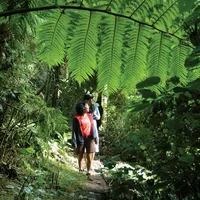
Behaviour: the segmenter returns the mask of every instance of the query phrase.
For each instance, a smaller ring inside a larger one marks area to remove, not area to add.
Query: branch
[[[162,30],[158,28],[154,25],[139,21],[139,20],[134,19],[129,16],[121,15],[123,14],[113,13],[112,12],[105,10],[103,10],[95,8],[89,8],[77,6],[58,5],[57,5],[53,5],[49,6],[45,6],[30,8],[24,8],[13,10],[11,10],[0,12],[0,18],[3,17],[5,17],[17,14],[21,14],[31,12],[48,10],[57,9],[63,9],[68,10],[72,9],[77,10],[81,10],[97,12],[104,13],[119,17],[123,18],[128,19],[137,23],[142,24],[158,31],[158,32],[162,32],[162,33],[170,35],[178,39],[179,40],[185,40],[185,38],[182,38],[172,33],[165,31]]]

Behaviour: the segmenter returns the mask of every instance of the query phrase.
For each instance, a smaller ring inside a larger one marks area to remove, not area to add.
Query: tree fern
[[[85,7],[96,8],[102,10],[110,10],[110,4],[111,4],[113,0],[83,0],[82,2],[82,6]]]
[[[110,16],[106,15],[108,16],[104,16],[102,29],[103,33],[101,40],[102,44],[101,45],[101,54],[100,61],[98,65],[98,86],[100,90],[103,90],[105,85],[107,87],[107,91],[109,92],[113,92],[117,90],[119,86],[119,81],[121,70],[121,65],[122,63],[121,58],[122,48],[122,44],[124,29],[124,19],[118,17]]]
[[[73,39],[72,39],[70,47],[68,51],[68,66],[72,76],[73,77],[80,83],[88,79],[92,75],[94,70],[97,66],[96,61],[97,47],[98,37],[97,26],[99,22],[101,16],[97,13],[87,12],[79,12],[80,16],[80,19],[77,27],[76,28],[76,32]]]
[[[178,45],[172,47],[172,51],[171,53],[172,57],[170,63],[169,78],[177,76],[182,84],[186,84],[187,82],[188,71],[185,66],[185,60],[191,50],[190,48],[185,46],[180,42]]]
[[[127,5],[129,4],[126,4],[130,1],[129,0],[125,1],[123,0],[119,0],[117,1],[111,1],[110,5],[111,11],[111,12],[116,13],[123,14],[125,10]]]
[[[190,69],[188,72],[188,79],[189,83],[191,81],[193,81],[200,77],[200,66],[195,67],[194,69]]]
[[[135,89],[135,85],[142,80],[145,76],[146,72],[145,73],[146,67],[146,58],[148,50],[148,37],[150,37],[150,35],[148,35],[150,29],[146,27],[136,23],[131,23],[131,22],[127,24],[128,27],[125,33],[125,42],[127,42],[128,46],[129,47],[124,49],[125,53],[124,60],[124,67],[122,75],[121,83],[123,88],[130,92],[134,87]]]
[[[154,14],[151,19],[150,19],[153,24],[153,26],[155,26],[163,30],[164,31],[168,31],[171,29],[169,28],[174,28],[176,27],[171,27],[171,24],[172,26],[174,19],[175,21],[179,13],[178,12],[177,4],[177,0],[168,0],[156,5],[155,7]]]
[[[48,20],[40,25],[38,29],[38,44],[40,47],[40,51],[38,54],[39,59],[44,62],[51,66],[53,65],[57,65],[62,62],[63,59],[65,54],[65,41],[67,33],[67,28],[66,28],[68,20],[67,15],[61,11],[59,10],[55,10],[53,14]]]
[[[136,0],[138,1],[133,1],[130,3],[130,7],[132,11],[130,15],[131,18],[141,21],[146,22],[146,21],[150,16],[151,18],[151,15],[153,11],[154,4],[155,2],[147,0]]]
[[[161,82],[160,86],[164,87],[167,79],[167,75],[169,66],[169,60],[170,50],[171,44],[170,37],[165,35],[162,33],[155,33],[153,36],[152,40],[148,54],[147,65],[147,70],[148,76],[158,76],[161,78]]]
[[[183,36],[180,22],[182,15],[179,15],[178,9],[178,5],[175,0],[155,0],[151,1],[147,0],[72,0],[57,0],[25,1],[23,0],[15,1],[16,5],[8,12],[7,5],[8,1],[2,0],[0,4],[0,16],[10,16],[15,17],[18,26],[24,27],[29,23],[29,27],[34,27],[32,20],[22,20],[22,25],[19,24],[20,18],[14,14],[23,13],[24,18],[27,18],[27,12],[34,11],[34,15],[38,20],[38,16],[42,24],[38,26],[37,33],[38,45],[40,49],[38,52],[38,58],[49,65],[57,65],[63,62],[63,58],[66,56],[71,74],[79,83],[90,78],[96,68],[96,57],[98,60],[97,69],[99,89],[102,90],[106,87],[111,92],[118,90],[121,72],[121,66],[125,70],[122,77],[123,83],[123,87],[127,89],[129,84],[133,88],[136,82],[143,79],[140,75],[144,72],[146,49],[145,44],[148,44],[145,34],[149,35],[155,28],[157,31],[150,40],[151,41],[147,59],[147,76],[158,76],[162,79],[161,86],[164,87],[170,69],[170,77],[173,73],[182,78],[181,79],[184,83],[184,76],[185,72],[183,67],[174,72],[169,67],[169,58],[173,37]],[[180,55],[180,63],[182,61],[185,50],[181,50],[181,54],[177,48],[172,49],[176,55]],[[129,36],[129,48],[124,48],[123,43]],[[127,23],[132,24],[133,28],[124,28]],[[103,20],[100,25],[97,24],[101,14]],[[15,28],[20,34],[23,34],[22,29]],[[15,20],[13,19],[8,22],[12,26]],[[98,45],[96,45],[98,37],[100,38]],[[122,53],[123,48],[128,50],[124,55],[125,49]],[[97,51],[100,57],[95,56]],[[96,35],[100,29],[99,36]],[[180,7],[180,0],[178,0]],[[49,17],[44,18],[45,15]],[[146,30],[149,30],[148,34]]]
[[[1,0],[0,5],[0,11],[6,10],[8,3],[8,1],[6,0]]]

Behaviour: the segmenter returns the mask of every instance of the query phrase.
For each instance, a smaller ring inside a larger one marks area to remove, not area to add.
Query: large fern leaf
[[[129,5],[130,1],[131,0],[125,0],[127,1],[121,0],[117,0],[119,1],[111,1],[110,4],[110,8],[111,12],[121,14],[125,14],[126,16],[126,10]]]
[[[170,50],[170,48],[172,44],[170,40],[170,37],[167,36],[162,33],[155,33],[153,36],[152,40],[148,54],[147,63],[147,70],[148,76],[156,76],[160,77],[161,81],[161,82],[160,86],[164,87],[167,79],[168,70],[169,66]]]
[[[129,92],[133,89],[134,89],[136,84],[142,80],[143,80],[146,74],[146,58],[148,50],[148,37],[150,37],[150,33],[149,28],[146,27],[139,24],[130,22],[130,23],[126,24],[128,25],[127,29],[125,33],[125,46],[127,42],[128,48],[127,46],[124,50],[124,66],[121,80],[121,84],[123,88]]]
[[[179,13],[178,11],[178,7],[177,0],[168,0],[166,1],[161,2],[163,3],[159,3],[155,5],[154,13],[150,20],[153,25],[159,28],[164,31],[173,31],[170,29],[176,30],[177,27],[173,26],[172,28],[172,23],[174,26],[174,21],[177,20],[177,17]]]
[[[68,20],[67,15],[59,10],[55,10],[49,19],[40,25],[38,29],[38,45],[40,48],[40,52],[39,50],[38,56],[40,60],[46,63],[50,66],[57,65],[62,62],[63,58],[65,54],[65,45],[67,33],[67,24]]]
[[[107,90],[111,92],[115,91],[119,88],[119,84],[122,66],[123,66],[123,87],[127,89],[129,85],[132,87],[145,76],[159,76],[162,80],[161,85],[164,86],[170,69],[170,76],[176,74],[184,82],[185,71],[183,65],[177,63],[169,67],[169,57],[174,33],[180,35],[181,31],[180,19],[176,0],[117,0],[47,0],[33,1],[29,1],[29,7],[35,8],[32,10],[38,10],[47,9],[47,7],[57,9],[55,10],[41,11],[35,12],[35,16],[42,18],[37,33],[38,43],[40,49],[38,55],[39,59],[49,65],[55,65],[60,64],[65,56],[67,56],[68,64],[71,75],[80,83],[92,76],[97,64],[99,89],[103,90],[106,85]],[[145,58],[147,51],[147,46],[148,42],[145,36],[152,32],[156,28],[160,33],[156,32],[153,36],[151,40],[147,61],[147,67],[146,75],[144,71],[146,62]],[[180,63],[183,63],[184,52],[183,48],[172,48],[174,55],[180,55]],[[2,0],[0,4],[0,11],[3,16],[7,11],[7,0]],[[24,4],[25,0],[19,0],[17,5],[12,9],[28,8]],[[30,21],[22,20],[23,23],[17,23],[18,26],[25,27],[26,23],[33,23]],[[123,45],[129,37],[129,47],[124,49],[122,55]],[[104,18],[99,28],[98,24],[98,20],[100,15]],[[99,36],[100,41],[97,46],[97,32],[100,30]],[[131,24],[129,29],[125,28],[126,23]],[[163,32],[169,32],[171,36],[166,36]],[[48,17],[44,18],[45,15],[39,13],[48,13]],[[19,33],[23,34],[24,29],[19,29]],[[15,18],[20,22],[20,18],[16,14]],[[10,20],[10,25],[14,25],[14,21]],[[97,51],[100,57],[96,56]],[[95,62],[97,57],[98,63]],[[150,30],[148,34],[146,30]]]
[[[88,12],[79,12],[80,16],[80,20],[78,25],[76,28],[76,32],[74,36],[74,37],[70,43],[70,47],[68,51],[68,66],[72,76],[73,77],[80,83],[88,79],[92,75],[94,70],[97,66],[96,61],[97,48],[98,36],[97,26],[100,20],[100,15],[96,13]]]
[[[186,84],[187,82],[188,75],[188,71],[185,66],[185,60],[191,50],[189,47],[182,45],[181,41],[180,43],[172,48],[172,53],[171,51],[172,58],[170,62],[169,78],[177,76],[182,84]]]
[[[189,70],[188,75],[188,81],[193,81],[200,77],[200,66],[198,66],[194,69]]]
[[[153,13],[155,2],[157,2],[157,0],[153,1],[145,0],[138,0],[136,1],[131,1],[130,4],[129,12],[131,12],[130,15],[131,18],[142,22],[146,22],[150,21],[147,19],[151,18],[151,16]]]
[[[8,4],[8,0],[1,0],[0,5],[0,11],[2,11],[6,10]]]
[[[124,31],[124,19],[118,17],[110,16],[106,15],[108,16],[104,16],[103,23],[102,27],[101,28],[103,33],[101,39],[101,52],[100,61],[98,65],[98,87],[101,91],[102,90],[106,87],[108,92],[113,92],[117,90],[119,86],[119,84],[121,69],[122,60],[121,59],[122,47],[122,43]]]

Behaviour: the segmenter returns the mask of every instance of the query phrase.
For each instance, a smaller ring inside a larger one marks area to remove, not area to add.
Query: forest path
[[[86,186],[84,190],[85,191],[80,191],[80,192],[77,196],[76,200],[80,199],[97,200],[104,200],[108,199],[107,196],[108,191],[109,189],[108,185],[105,180],[102,174],[100,173],[96,173],[95,171],[90,175],[92,176],[88,177],[88,181],[86,182]],[[98,169],[97,170],[103,167],[103,165],[101,161],[99,160],[95,160],[94,159],[93,164],[94,169]],[[83,173],[85,173],[84,171]]]

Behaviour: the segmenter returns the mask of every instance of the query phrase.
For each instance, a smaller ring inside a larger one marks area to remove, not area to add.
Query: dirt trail
[[[88,176],[88,181],[86,187],[86,189],[77,196],[76,200],[80,199],[97,200],[104,200],[108,199],[107,196],[108,189],[109,189],[108,185],[103,177],[101,173],[99,173],[93,172],[89,178]],[[100,169],[102,166],[102,164],[100,160],[94,160],[93,165],[94,169]]]

